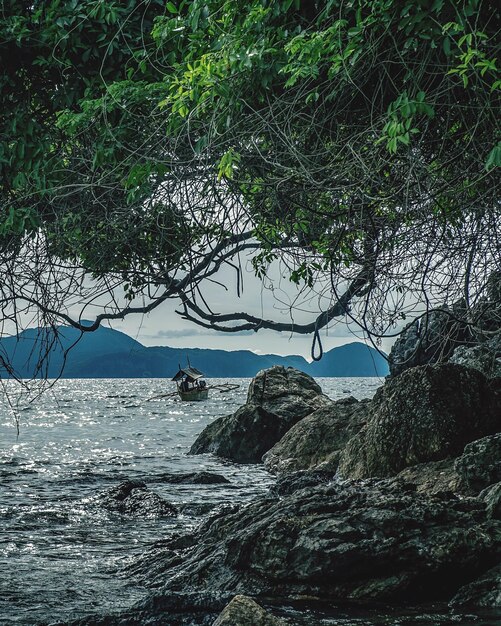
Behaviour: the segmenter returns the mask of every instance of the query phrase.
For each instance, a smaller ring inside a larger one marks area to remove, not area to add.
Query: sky
[[[146,346],[162,346],[235,350],[250,350],[259,354],[300,355],[311,361],[312,335],[283,333],[267,330],[226,333],[206,329],[184,319],[176,313],[179,303],[175,301],[168,301],[147,315],[129,316],[110,326],[130,335]],[[296,322],[305,323],[313,321],[320,311],[328,308],[329,302],[313,291],[299,300],[296,287],[287,280],[281,279],[276,270],[264,286],[250,271],[244,273],[244,292],[237,298],[233,275],[227,273],[222,275],[223,287],[207,283],[203,295],[215,311],[222,312],[244,311],[258,316],[281,321],[290,321],[289,304],[296,303],[294,318]],[[320,332],[321,339],[324,351],[355,341],[365,341],[362,331],[353,324],[348,325],[344,319],[334,321]],[[390,339],[382,341],[381,349],[388,353],[394,340]]]
[[[112,324],[112,328],[119,330],[133,337],[145,346],[161,346],[222,349],[227,350],[250,350],[259,354],[301,355],[310,360],[310,354],[313,337],[309,335],[289,334],[266,330],[231,333],[218,332],[198,327],[194,324],[182,320],[175,314],[173,305],[167,303],[152,313],[142,316],[131,316]],[[331,329],[321,331],[321,339],[324,351],[355,341],[364,341],[362,334],[343,323]],[[381,348],[388,352],[391,346],[391,341],[384,341]]]

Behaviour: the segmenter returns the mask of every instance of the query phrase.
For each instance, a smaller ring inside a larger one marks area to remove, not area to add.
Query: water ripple
[[[197,434],[217,417],[230,413],[245,402],[249,380],[236,380],[242,387],[227,394],[216,394],[205,403],[180,403],[174,397],[145,401],[167,391],[164,380],[147,380],[64,380],[36,403],[23,407],[20,433],[17,439],[15,423],[4,405],[0,430],[0,623],[19,626],[112,610],[129,605],[146,593],[141,586],[117,574],[167,533],[185,531],[198,523],[208,512],[224,503],[246,502],[264,492],[273,480],[259,465],[241,466],[208,455],[188,456],[188,451]],[[174,518],[159,519],[129,518],[101,509],[95,496],[126,479],[142,480],[157,494],[177,507],[181,514]],[[330,397],[343,397],[347,391],[357,397],[371,396],[375,390],[373,379],[326,379],[320,382]],[[168,475],[200,471],[214,472],[228,479],[230,483],[205,485],[174,483],[165,479]]]

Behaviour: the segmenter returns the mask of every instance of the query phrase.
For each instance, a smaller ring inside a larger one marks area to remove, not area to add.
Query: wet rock
[[[451,601],[450,606],[456,608],[501,608],[501,565],[498,565],[485,573],[476,580],[461,588]]]
[[[199,484],[203,485],[224,484],[231,484],[231,482],[225,477],[221,475],[206,471],[201,471],[199,472],[176,474],[166,474],[159,477],[158,481],[163,483],[178,484]]]
[[[183,515],[193,517],[197,517],[205,515],[210,512],[217,508],[218,504],[214,502],[197,502],[195,503],[190,503],[182,504],[178,506],[179,512]]]
[[[487,515],[489,518],[493,518],[501,520],[501,482],[489,487],[484,490],[479,494],[479,498],[485,502],[486,506]]]
[[[366,481],[362,483],[331,484],[296,491],[277,500],[266,498],[232,513],[212,519],[187,541],[188,549],[172,543],[170,556],[157,552],[143,569],[146,580],[153,570],[166,581],[162,593],[175,593],[188,589],[210,589],[215,596],[223,592],[242,593],[256,597],[272,597],[276,600],[297,598],[306,595],[336,602],[365,601],[415,601],[448,600],[460,587],[496,564],[501,556],[501,522],[486,519],[484,503],[475,499],[460,499],[452,496],[428,497],[405,491],[389,481]],[[171,560],[173,552],[178,556],[174,565]]]
[[[339,461],[340,454],[347,441],[360,430],[367,420],[370,400],[357,401],[353,396],[337,401],[312,413],[301,420],[290,429],[275,446],[264,455],[263,461],[267,469],[272,472],[281,474],[294,472],[301,470],[321,469],[325,471],[336,471]]]
[[[482,438],[472,442],[466,445],[463,453],[455,462],[455,469],[461,478],[464,484],[477,493],[490,485],[501,481],[501,432],[497,434]]]
[[[230,600],[231,595],[223,594],[218,598],[207,592],[180,592],[175,594],[166,594],[157,593],[149,596],[135,605],[130,609],[117,614],[99,615],[93,615],[63,623],[51,623],[50,626],[212,626],[219,613]]]
[[[417,367],[406,371],[398,377],[390,379],[377,392],[372,402],[367,423],[346,445],[341,455],[339,469],[341,476],[347,478],[383,477],[395,475],[405,467],[460,455],[467,443],[499,430],[501,420],[493,381],[489,381],[479,371],[452,364]]]
[[[176,508],[171,504],[147,488],[145,482],[134,480],[128,480],[109,490],[99,498],[100,505],[110,511],[126,515],[150,517],[156,517],[173,516],[177,514]]]
[[[212,626],[286,626],[289,623],[266,612],[262,607],[249,597],[241,595],[236,595],[224,609]]]
[[[263,455],[297,422],[322,406],[330,405],[332,401],[322,394],[321,389],[311,377],[293,368],[285,368],[281,366],[275,366],[258,374],[250,384],[247,402],[233,414],[219,418],[204,429],[191,447],[190,454],[196,454],[210,452],[222,457],[241,463],[259,463]]]

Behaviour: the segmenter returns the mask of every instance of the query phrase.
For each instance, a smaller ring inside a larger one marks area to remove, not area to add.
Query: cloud
[[[185,329],[177,329],[159,330],[155,335],[148,335],[148,337],[153,339],[174,338],[179,338],[201,336],[213,336],[215,335],[222,336],[222,333],[218,331],[206,329],[187,328]],[[245,331],[238,331],[230,334],[233,336],[251,335],[256,334],[251,330],[247,330]]]

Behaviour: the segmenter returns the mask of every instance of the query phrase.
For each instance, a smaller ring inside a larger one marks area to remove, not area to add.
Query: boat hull
[[[182,401],[200,401],[208,399],[209,390],[207,389],[200,390],[194,389],[196,390],[184,391],[178,390],[179,395]]]

